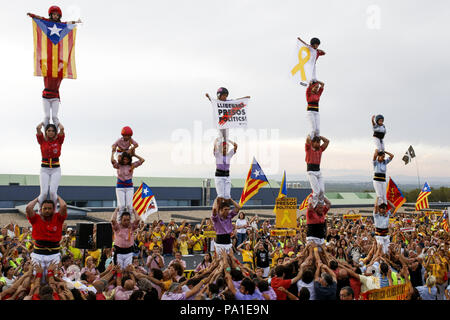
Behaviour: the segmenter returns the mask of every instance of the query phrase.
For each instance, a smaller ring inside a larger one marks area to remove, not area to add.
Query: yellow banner
[[[409,289],[408,284],[400,284],[402,285],[397,285],[386,287],[379,289],[371,290],[363,294],[364,300],[406,300],[408,291]]]
[[[270,236],[295,236],[296,234],[296,230],[294,229],[272,229],[270,232]]]
[[[277,198],[275,207],[276,219],[276,228],[297,228],[297,198],[292,198],[284,197],[282,198]]]
[[[216,236],[216,231],[212,230],[213,231],[203,231],[203,236],[207,238],[215,238]]]
[[[343,219],[348,219],[357,220],[362,218],[362,215],[360,214],[345,214],[344,216],[343,214]]]

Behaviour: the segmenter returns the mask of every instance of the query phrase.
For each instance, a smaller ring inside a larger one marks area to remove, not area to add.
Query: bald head
[[[124,289],[127,290],[133,290],[134,286],[134,281],[131,279],[129,279],[125,281],[124,285]]]

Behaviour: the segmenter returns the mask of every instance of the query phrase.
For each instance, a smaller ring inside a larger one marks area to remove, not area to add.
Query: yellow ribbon
[[[301,75],[301,80],[304,81],[306,80],[305,70],[304,69],[304,65],[309,61],[311,54],[309,48],[305,47],[301,47],[298,53],[298,56],[299,62],[291,71],[292,76],[294,76],[299,70]],[[305,53],[307,54],[304,59],[302,55],[303,52],[307,52]]]
[[[281,222],[281,225],[284,225],[285,220],[288,220],[288,223],[291,223],[291,219],[289,217],[289,212],[288,210],[284,210],[283,213],[283,218]]]

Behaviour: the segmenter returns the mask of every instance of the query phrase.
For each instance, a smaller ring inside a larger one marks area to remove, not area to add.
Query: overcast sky
[[[292,63],[291,57],[297,35],[308,41],[312,37],[319,37],[326,55],[317,61],[317,77],[326,83],[320,104],[321,133],[332,141],[323,156],[322,169],[325,176],[362,176],[371,179],[373,146],[370,115],[383,113],[387,127],[386,148],[397,156],[388,168],[389,175],[415,177],[417,173],[415,163],[405,166],[401,159],[410,144],[415,148],[422,180],[434,177],[450,177],[449,107],[450,69],[448,1],[255,1],[178,0],[174,1],[34,1],[2,2],[0,66],[1,117],[4,129],[3,156],[0,161],[0,173],[39,174],[40,150],[35,138],[35,127],[43,118],[42,98],[43,78],[33,76],[33,42],[31,21],[26,12],[45,16],[49,6],[57,3],[63,10],[63,21],[81,18],[84,23],[78,27],[76,47],[77,80],[64,79],[60,88],[61,104],[59,118],[67,130],[61,158],[63,175],[114,175],[109,161],[111,144],[120,137],[121,127],[130,125],[140,146],[136,151],[148,161],[134,173],[140,176],[170,176],[213,177],[215,168],[211,142],[215,133],[210,103],[204,96],[206,92],[213,96],[219,86],[228,87],[230,99],[250,95],[249,112],[249,129],[245,132],[232,131],[231,135],[240,145],[231,169],[233,178],[244,177],[254,155],[267,174],[280,177],[284,169],[289,177],[305,177],[304,143],[307,132],[305,88],[293,83],[288,76]]]

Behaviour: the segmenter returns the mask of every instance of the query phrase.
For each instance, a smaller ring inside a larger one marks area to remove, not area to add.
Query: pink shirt
[[[133,171],[131,165],[121,165],[117,162],[116,161],[113,165],[113,167],[117,169],[117,176],[120,180],[124,181],[132,179],[133,175]],[[136,167],[140,166],[143,163],[139,160],[132,163],[133,166]]]
[[[119,286],[117,288],[116,286],[116,291],[115,293],[114,300],[129,300],[130,297],[134,290],[137,290],[139,289],[136,285],[133,289],[133,290],[125,290],[123,287]]]
[[[112,221],[112,226],[114,233],[114,244],[119,247],[122,248],[128,248],[134,245],[134,232],[138,227],[139,222],[140,221],[136,220],[127,228],[125,228],[120,224],[115,221]]]
[[[127,141],[125,141],[123,137],[119,139],[113,144],[113,147],[115,147],[117,152],[121,152],[128,151],[132,143],[134,147],[138,146],[138,143],[136,141],[131,138]]]

